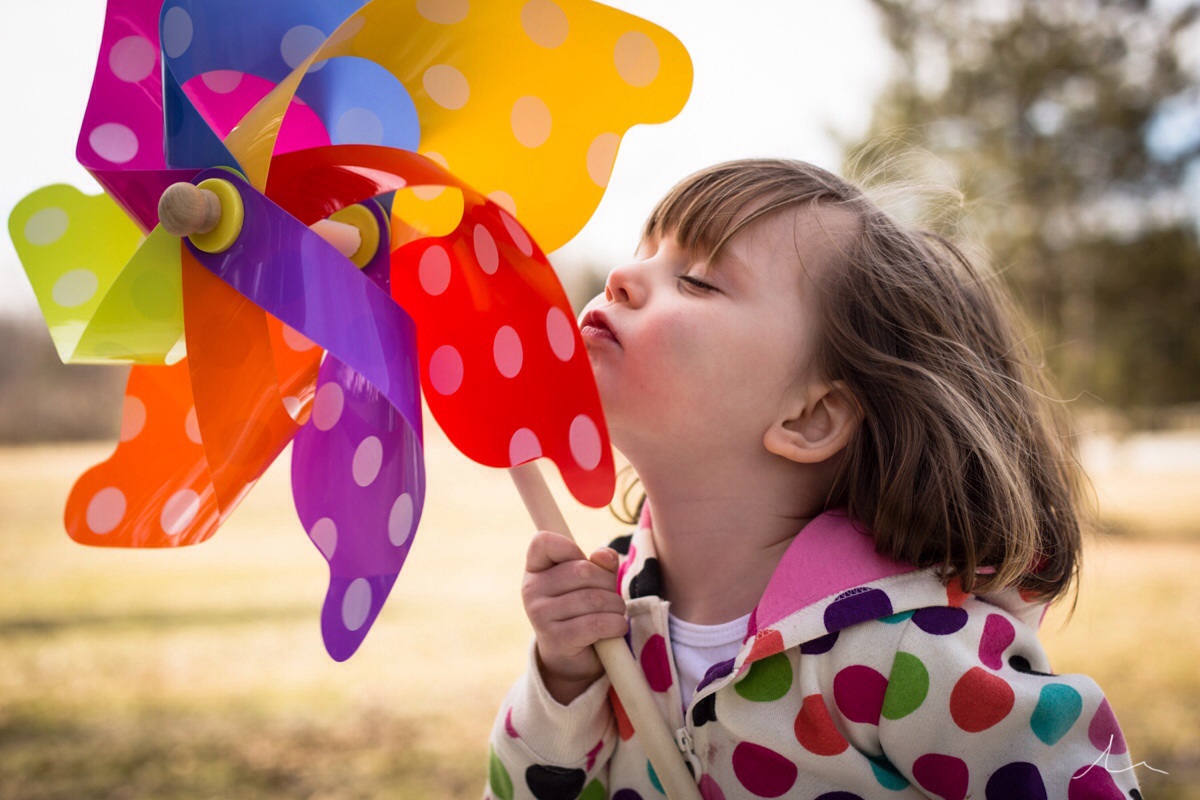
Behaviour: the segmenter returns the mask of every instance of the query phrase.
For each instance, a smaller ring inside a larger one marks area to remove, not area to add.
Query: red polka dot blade
[[[544,456],[555,462],[572,494],[581,502],[597,508],[610,502],[616,478],[598,394],[569,303],[548,262],[521,226],[494,203],[472,204],[451,236],[412,242],[392,254],[392,293],[417,324],[421,381],[429,408],[454,444],[469,457],[489,466],[510,467]]]

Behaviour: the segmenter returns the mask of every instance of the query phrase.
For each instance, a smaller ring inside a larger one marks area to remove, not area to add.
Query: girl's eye
[[[716,287],[694,277],[687,275],[680,275],[679,280],[695,290],[703,292],[709,292],[716,291]]]

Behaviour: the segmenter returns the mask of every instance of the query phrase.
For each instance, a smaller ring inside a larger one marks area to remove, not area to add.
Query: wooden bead
[[[161,196],[158,209],[160,223],[167,232],[180,237],[211,232],[220,221],[222,212],[220,201],[215,193],[186,182],[180,182],[169,186]]]

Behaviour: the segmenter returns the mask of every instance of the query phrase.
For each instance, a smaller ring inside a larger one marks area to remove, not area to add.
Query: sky
[[[615,267],[634,251],[642,222],[654,204],[677,180],[698,169],[731,158],[777,156],[803,159],[836,171],[842,155],[833,132],[852,138],[867,129],[873,100],[884,85],[892,58],[867,0],[656,0],[621,0],[608,3],[665,27],[683,42],[692,57],[695,74],[692,94],[683,111],[670,123],[632,128],[622,142],[605,196],[586,228],[550,258],[563,273],[584,264]],[[98,185],[74,160],[75,143],[88,95],[104,18],[103,0],[5,0],[0,5],[0,210],[5,222],[14,205],[29,192],[51,183],[69,183],[90,194],[100,192]],[[36,313],[36,302],[9,240],[6,223],[0,241],[0,315]]]

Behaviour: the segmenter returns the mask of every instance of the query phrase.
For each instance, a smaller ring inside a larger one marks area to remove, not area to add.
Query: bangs
[[[796,207],[819,201],[844,202],[855,194],[851,186],[825,170],[803,162],[768,159],[752,159],[719,164],[691,175],[675,186],[653,209],[643,229],[642,240],[671,234],[682,249],[704,256],[711,262],[734,236],[760,218],[785,208]]]

